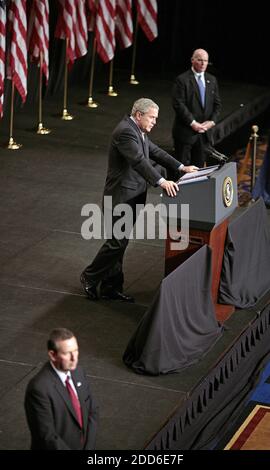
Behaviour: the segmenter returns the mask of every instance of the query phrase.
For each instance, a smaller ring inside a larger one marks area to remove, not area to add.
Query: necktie
[[[198,78],[197,82],[198,84],[201,100],[202,105],[204,108],[205,104],[205,87],[203,83],[201,75],[199,75]]]
[[[66,384],[66,388],[69,394],[71,402],[73,406],[76,416],[81,428],[83,427],[83,423],[82,416],[81,408],[79,400],[72,387],[69,381],[69,376],[67,376],[65,383]]]

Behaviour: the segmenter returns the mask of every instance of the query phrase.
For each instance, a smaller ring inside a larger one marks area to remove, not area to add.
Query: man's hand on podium
[[[175,197],[177,193],[179,190],[178,184],[173,181],[164,180],[160,185],[160,187],[166,191],[168,196]]]
[[[168,196],[172,197],[176,196],[177,192],[179,191],[179,187],[178,184],[173,181],[165,180],[160,184],[160,187],[165,190]],[[187,173],[189,173],[197,171],[199,169],[198,167],[194,165],[189,165],[191,166],[182,166],[180,171]]]
[[[190,173],[198,170],[200,169],[198,167],[194,165],[189,165],[191,166],[185,166],[181,168],[181,172],[182,171],[186,173]]]

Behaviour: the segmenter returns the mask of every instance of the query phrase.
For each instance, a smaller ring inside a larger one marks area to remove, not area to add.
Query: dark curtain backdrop
[[[214,1],[204,0],[158,0],[158,26],[159,34],[157,39],[150,43],[140,29],[138,35],[136,69],[142,78],[143,73],[156,74],[160,78],[173,79],[175,75],[187,69],[190,65],[190,58],[193,50],[200,47],[204,48],[209,52],[211,65],[208,70],[217,75],[219,79],[229,79],[265,85],[269,84],[267,68],[268,60],[268,39],[269,19],[264,9],[264,3],[260,0],[252,7],[247,4],[242,4],[237,7],[236,2],[229,1],[223,2],[219,0]],[[52,40],[50,50],[51,68],[50,93],[54,93],[62,79],[63,68],[60,64],[63,60],[64,54],[63,41]],[[88,55],[75,63],[70,76],[70,82],[88,82],[91,46]],[[115,68],[130,70],[132,49],[117,50],[115,61]],[[56,21],[57,5],[56,0],[50,0],[50,7],[51,16],[50,21],[52,39]],[[98,58],[96,64],[96,73],[108,75],[108,65],[102,64]]]
[[[237,6],[236,2],[215,0],[217,1],[158,0],[158,38],[150,43],[139,28],[136,62],[136,74],[142,79],[144,74],[160,78],[172,80],[178,74],[190,67],[190,58],[193,50],[200,47],[205,48],[210,54],[210,64],[208,70],[216,75],[219,80],[229,79],[264,85],[268,85],[269,81],[267,69],[268,65],[268,17],[264,9],[264,3],[260,0],[253,7],[243,4]],[[44,86],[44,95],[55,95],[63,88],[64,58],[65,49],[63,40],[55,40],[54,35],[58,8],[56,0],[50,0],[50,76],[48,88]],[[92,34],[90,34],[88,55],[76,61],[69,75],[69,85],[83,85],[88,86],[92,46]],[[28,82],[28,93],[27,104],[37,100],[38,86],[38,71],[35,65],[29,63]],[[132,51],[132,47],[122,51],[118,49],[116,55],[114,63],[115,70],[125,70],[130,74]],[[98,57],[96,61],[95,81],[108,80],[109,68],[108,64],[103,64]],[[5,102],[9,102],[10,84],[7,80]],[[16,106],[20,105],[20,98],[16,97]],[[26,3],[29,9],[31,4],[30,0]]]
[[[267,71],[268,41],[269,18],[265,11],[263,2],[258,1],[252,7],[245,3],[238,4],[230,0],[225,2],[218,0],[214,1],[202,0],[189,1],[183,0],[158,0],[158,16],[159,36],[151,45],[141,38],[138,57],[140,57],[140,65],[144,64],[147,69],[159,72],[165,77],[184,71],[190,64],[191,52],[195,49],[201,47],[209,51],[212,71],[222,78],[237,79],[253,83],[270,84]]]

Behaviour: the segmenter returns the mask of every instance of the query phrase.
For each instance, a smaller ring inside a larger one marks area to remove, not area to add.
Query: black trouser
[[[124,254],[129,242],[129,238],[118,239],[112,232],[112,238],[106,240],[102,246],[91,264],[85,268],[84,272],[83,272],[87,280],[96,285],[98,285],[101,281],[101,289],[106,288],[111,288],[122,291],[124,280],[123,270],[122,267]],[[146,198],[146,192],[126,202],[131,207],[133,216],[133,226],[136,221],[136,204],[144,205]],[[113,216],[113,226],[122,217],[118,216]]]
[[[201,134],[197,138],[194,144],[180,142],[176,138],[174,142],[175,152],[175,158],[180,161],[186,166],[191,165],[195,165],[199,167],[203,167],[206,160],[206,155],[204,150],[206,143],[205,135]]]

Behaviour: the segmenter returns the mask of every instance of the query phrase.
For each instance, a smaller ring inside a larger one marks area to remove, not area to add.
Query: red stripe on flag
[[[97,47],[97,51],[104,63],[108,62],[113,59],[114,55],[115,45],[115,24],[116,4],[116,0],[100,0],[97,8],[96,23],[95,31],[96,35]]]
[[[125,48],[129,47],[132,43],[133,39],[133,32],[132,11],[132,7],[131,0],[116,0],[116,20],[115,24],[116,32],[116,36],[119,42],[121,48]]]
[[[42,52],[43,58],[43,65],[42,70],[46,78],[46,81],[48,81],[49,75],[49,4],[48,0],[33,0],[32,6],[30,14],[29,29],[29,50],[30,58],[38,63]]]
[[[138,21],[141,27],[149,41],[153,40],[158,36],[157,21],[157,0],[136,0],[138,19]]]
[[[67,58],[69,65],[72,65],[77,58],[81,57],[87,53],[87,27],[85,5],[85,0],[59,0],[60,11],[59,11],[55,33],[55,37],[62,39],[68,39]]]
[[[26,7],[26,0],[11,0],[8,18],[8,28],[10,32],[10,36],[11,40],[10,45],[10,73],[11,79],[22,98],[23,102],[25,102],[27,94],[27,47],[26,42],[27,30]]]
[[[3,114],[4,91],[5,70],[5,66],[6,44],[6,9],[5,4],[1,2],[0,5],[0,118],[2,118]]]

